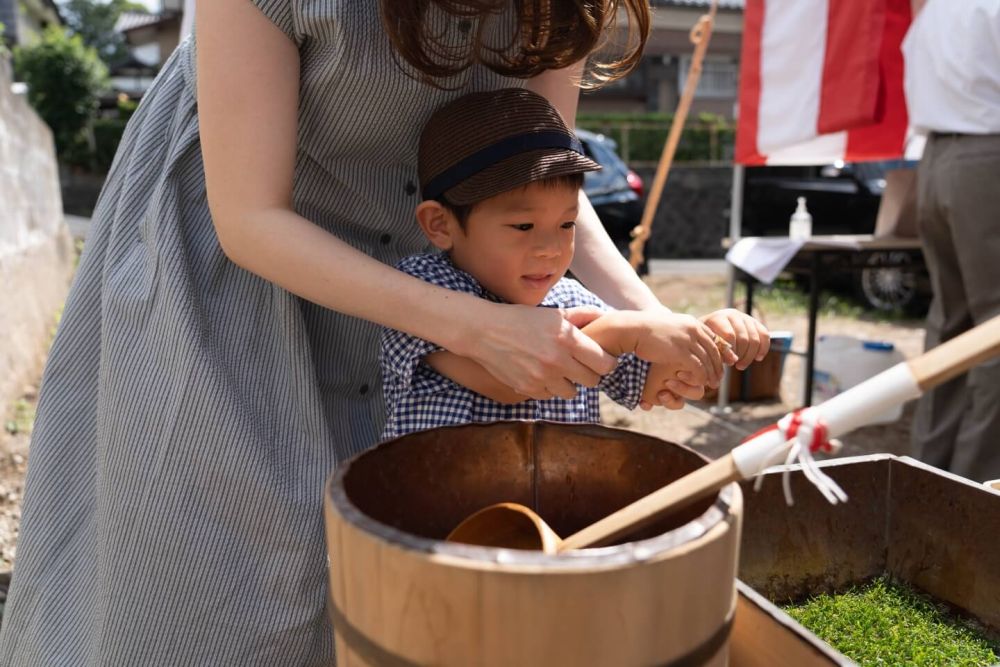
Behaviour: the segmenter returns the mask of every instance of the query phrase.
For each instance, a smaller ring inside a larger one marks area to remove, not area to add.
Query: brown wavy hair
[[[439,87],[477,62],[502,75],[527,78],[547,70],[564,68],[590,57],[581,86],[595,88],[626,75],[637,66],[649,34],[651,19],[649,0],[380,0],[383,24],[398,54],[417,71],[418,78]],[[505,44],[490,44],[488,36],[495,21],[508,20],[504,12],[513,8],[514,24],[510,40]],[[611,37],[616,34],[619,10],[628,21],[624,39],[611,44]],[[591,55],[598,50],[610,52],[608,59]],[[463,33],[462,39],[455,39],[454,27]]]

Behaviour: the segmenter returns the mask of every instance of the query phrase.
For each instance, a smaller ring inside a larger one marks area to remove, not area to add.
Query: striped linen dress
[[[306,302],[231,263],[220,249],[207,207],[195,96],[194,39],[188,39],[172,55],[131,120],[99,201],[85,250],[45,372],[31,448],[20,541],[0,639],[0,665],[47,667],[93,665],[319,665],[333,660],[331,633],[325,614],[326,566],[322,519],[322,486],[327,475],[342,461],[375,443],[383,426],[377,326]],[[416,152],[419,129],[435,108],[463,93],[519,84],[481,68],[470,69],[446,91],[422,85],[403,72],[381,27],[376,0],[252,0],[299,48],[302,62],[294,201],[297,212],[387,265],[427,247],[411,211],[418,201]],[[455,21],[456,40],[468,29]]]

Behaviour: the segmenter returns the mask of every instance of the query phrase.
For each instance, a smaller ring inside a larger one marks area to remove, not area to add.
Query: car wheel
[[[911,314],[918,314],[926,305],[926,300],[920,288],[919,272],[920,268],[910,254],[901,252],[873,253],[867,261],[871,268],[862,268],[858,281],[858,290],[863,300],[871,307],[881,311],[901,311]],[[886,263],[894,266],[885,267]]]

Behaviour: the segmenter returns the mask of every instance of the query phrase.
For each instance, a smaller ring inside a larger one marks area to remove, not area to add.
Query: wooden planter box
[[[730,660],[733,667],[784,664],[802,666],[855,664],[792,619],[775,605],[814,594],[836,592],[886,573],[902,580],[980,621],[987,629],[1000,633],[1000,549],[996,548],[1000,527],[1000,492],[933,468],[907,457],[877,455],[826,461],[821,466],[849,494],[847,504],[829,505],[798,470],[790,473],[794,505],[788,508],[783,497],[780,473],[767,473],[761,491],[754,493],[752,481],[743,484],[745,507],[739,574],[740,599],[733,630]]]

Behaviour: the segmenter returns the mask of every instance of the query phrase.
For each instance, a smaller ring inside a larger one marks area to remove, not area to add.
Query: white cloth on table
[[[802,239],[794,239],[787,237],[746,237],[739,240],[731,247],[726,256],[726,261],[765,284],[771,284],[798,253],[807,243],[832,248],[860,249],[861,245],[857,237],[848,236],[825,236]]]

